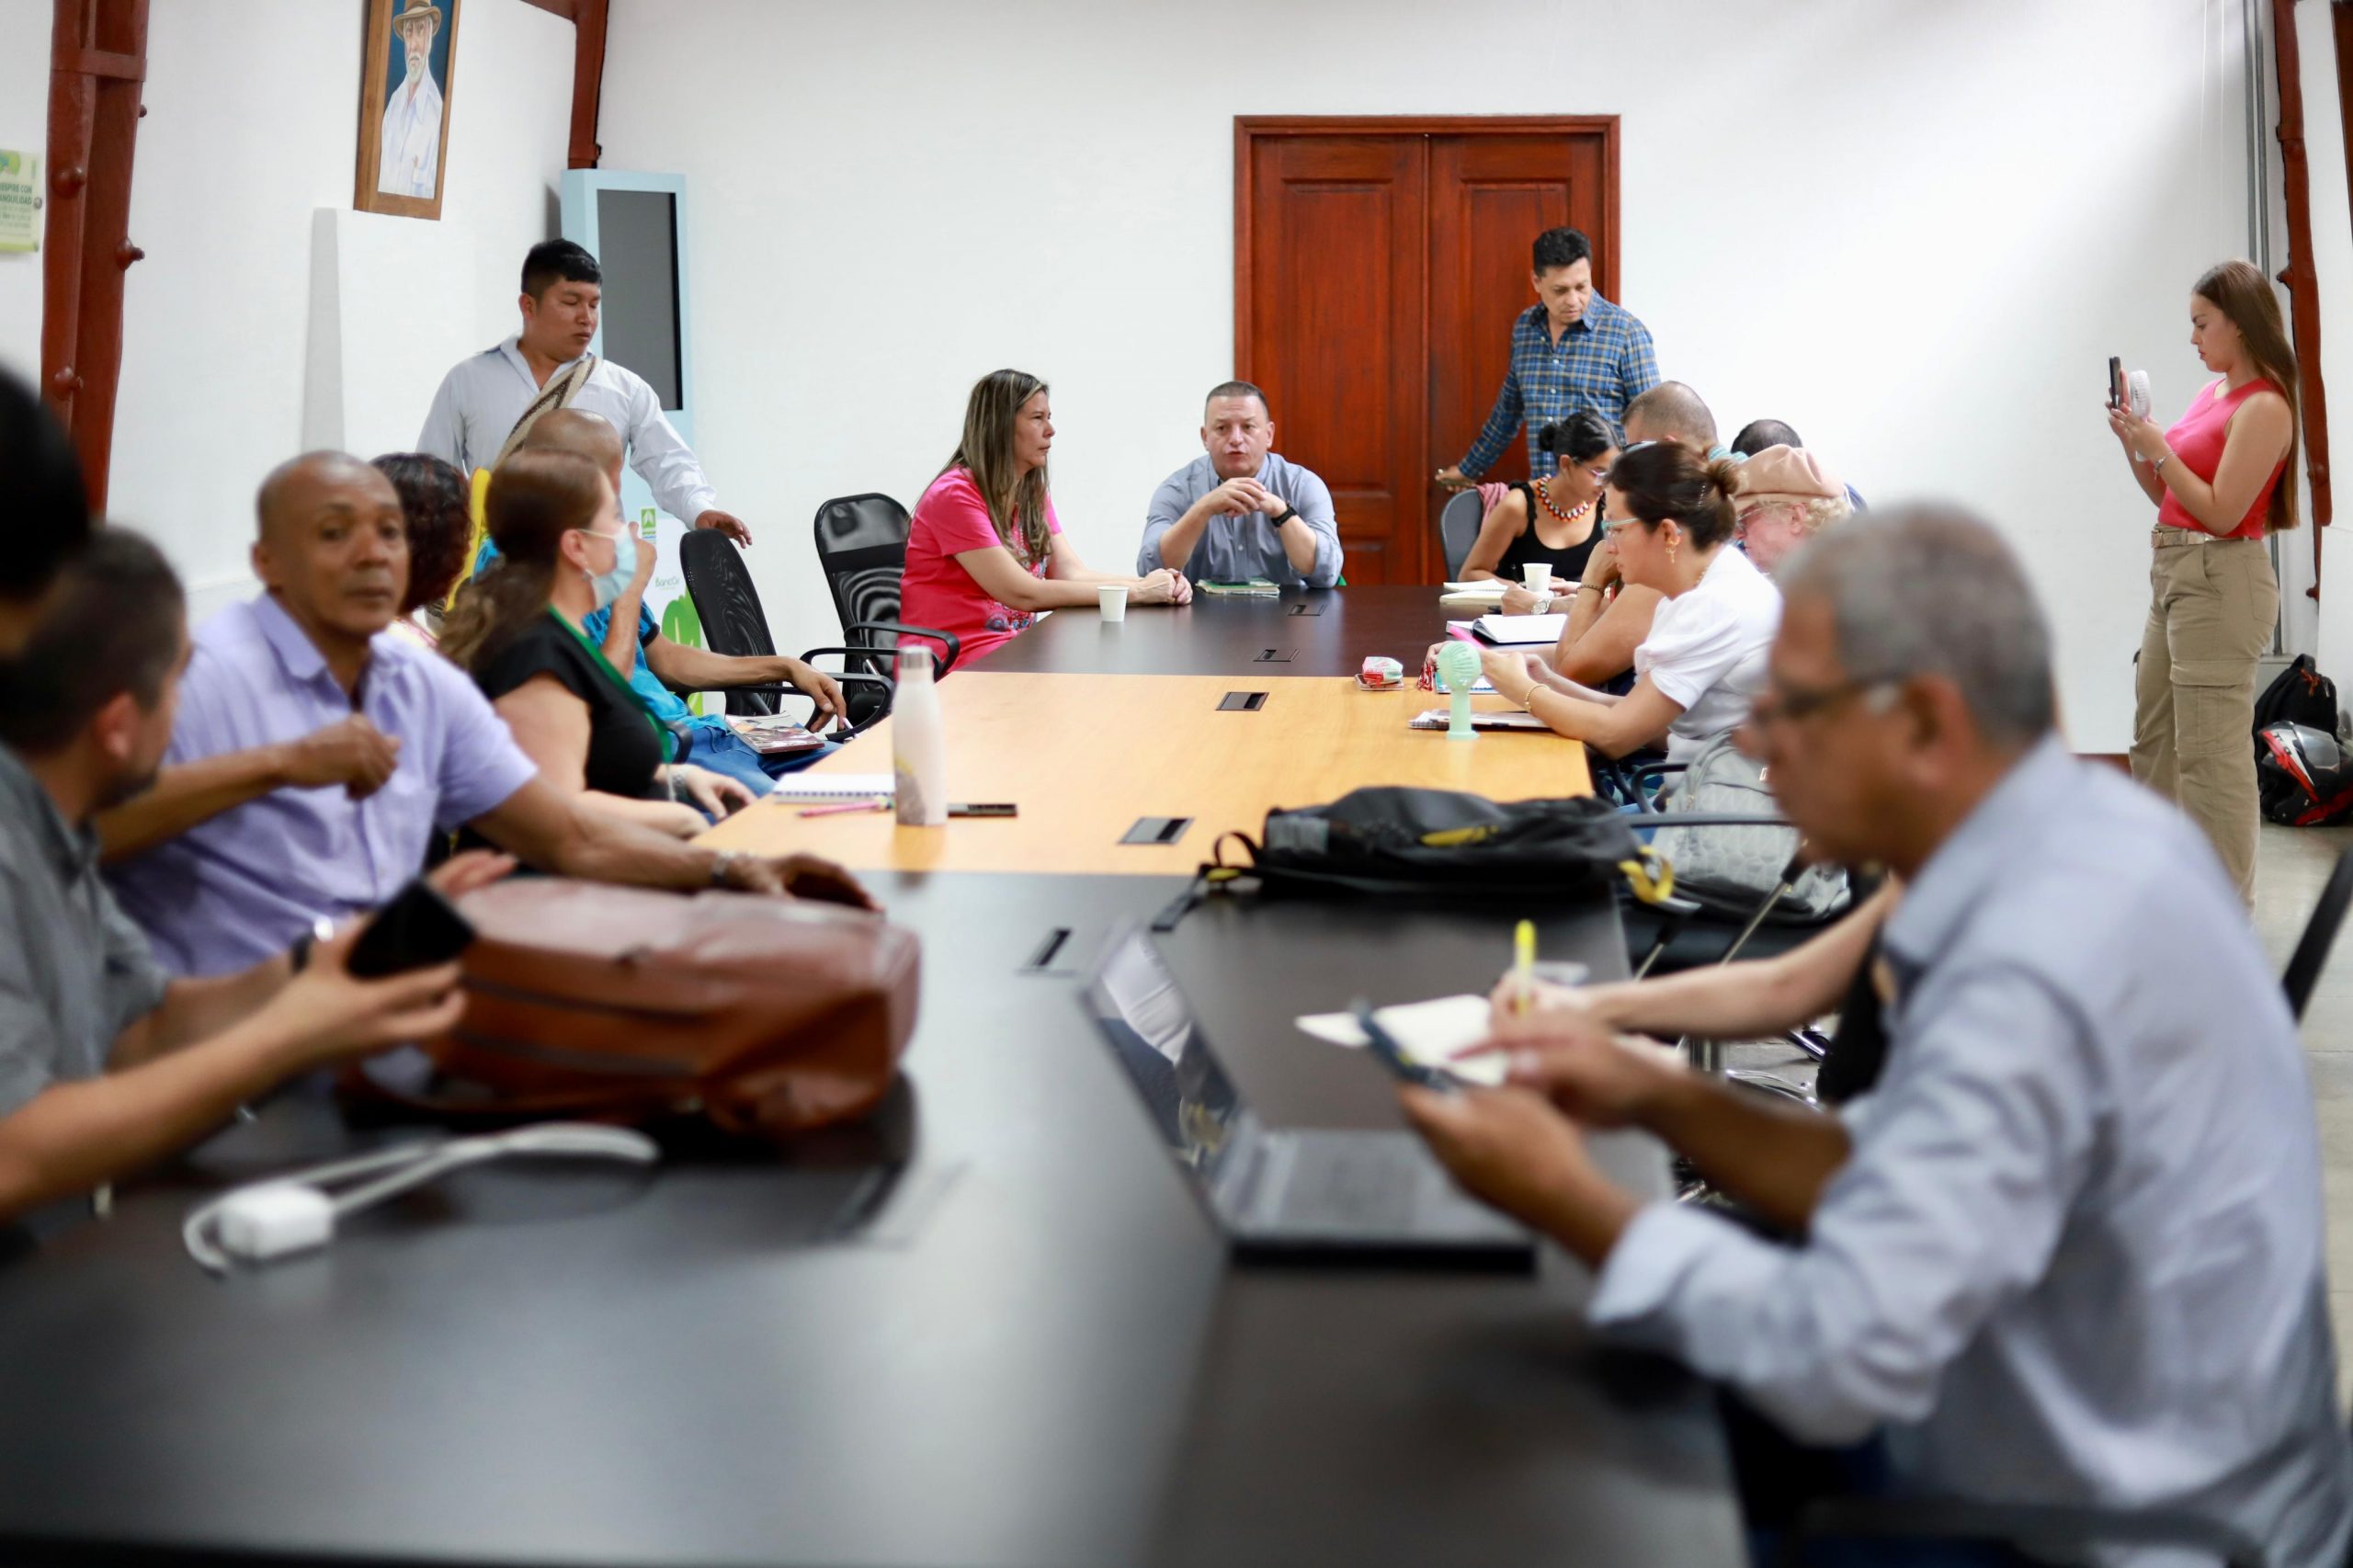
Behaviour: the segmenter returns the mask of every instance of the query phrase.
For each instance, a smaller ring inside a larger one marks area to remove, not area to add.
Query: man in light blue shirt
[[[1315,474],[1271,452],[1275,430],[1263,391],[1239,380],[1215,387],[1207,397],[1200,437],[1206,453],[1167,478],[1153,497],[1137,561],[1140,576],[1165,568],[1200,582],[1242,583],[1261,579],[1283,586],[1330,587],[1341,577],[1342,551],[1329,488]]]
[[[2072,758],[2054,731],[2049,632],[2016,561],[1982,523],[1938,508],[1859,518],[1805,548],[1783,571],[1786,612],[1750,733],[1783,808],[1820,851],[1850,864],[1883,862],[1906,886],[1881,937],[1896,987],[1883,1080],[1841,1117],[1795,1112],[1638,1053],[1597,1029],[1566,995],[1510,1034],[1516,1087],[1445,1098],[1409,1095],[1408,1109],[1464,1185],[1547,1231],[1599,1270],[1589,1314],[1605,1332],[1680,1357],[1806,1445],[1852,1444],[1878,1433],[1897,1489],[1966,1501],[2185,1513],[2262,1544],[2266,1563],[2337,1568],[2353,1533],[2353,1461],[2336,1405],[2315,1118],[2294,1024],[2232,886],[2207,844],[2176,810],[2109,769]],[[1778,1244],[1701,1208],[1640,1203],[1587,1160],[1577,1124],[1644,1126],[1681,1150],[1721,1188],[1799,1240]],[[2211,1561],[2138,1550],[2102,1562]]]

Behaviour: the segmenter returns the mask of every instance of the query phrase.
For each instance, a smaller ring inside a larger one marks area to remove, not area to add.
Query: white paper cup
[[[1552,568],[1551,562],[1526,562],[1523,566],[1524,586],[1531,592],[1542,593],[1549,588],[1552,578]]]
[[[1124,585],[1105,585],[1098,587],[1098,606],[1101,620],[1116,623],[1123,621],[1127,608],[1130,589]]]

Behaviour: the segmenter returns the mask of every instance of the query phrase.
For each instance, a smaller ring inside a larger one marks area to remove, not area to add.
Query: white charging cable
[[[183,1244],[199,1264],[214,1274],[226,1274],[235,1260],[258,1263],[322,1246],[333,1238],[338,1220],[462,1168],[514,1155],[603,1158],[650,1165],[659,1158],[654,1141],[635,1131],[585,1123],[548,1123],[487,1135],[413,1143],[327,1164],[234,1189],[193,1210],[183,1223]],[[358,1181],[340,1194],[325,1190],[330,1184]]]

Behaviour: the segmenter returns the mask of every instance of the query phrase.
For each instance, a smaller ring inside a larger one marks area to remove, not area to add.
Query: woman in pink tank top
[[[2268,531],[2297,525],[2291,470],[2299,422],[2296,365],[2272,286],[2253,265],[2234,259],[2201,276],[2191,297],[2192,346],[2218,381],[2203,388],[2171,429],[2114,406],[2108,415],[2138,486],[2158,510],[2153,533],[2152,602],[2136,667],[2136,713],[2131,761],[2134,777],[2178,802],[2204,829],[2244,897],[2252,904],[2258,807],[2252,736],[2256,661],[2270,641],[2278,616],[2278,584],[2263,540]]]

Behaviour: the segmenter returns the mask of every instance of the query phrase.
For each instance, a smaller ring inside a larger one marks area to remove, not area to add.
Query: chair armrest
[[[1788,1568],[1806,1562],[1805,1546],[1809,1541],[1840,1540],[1932,1540],[1999,1543],[2040,1556],[2055,1551],[2075,1553],[2097,1546],[2175,1546],[2216,1555],[2229,1568],[2264,1568],[2263,1550],[2231,1527],[2207,1517],[2173,1510],[2133,1511],[2089,1506],[1982,1504],[1952,1499],[1872,1498],[1826,1500],[1806,1508],[1782,1545],[1781,1562]]]
[[[887,621],[858,621],[844,626],[845,634],[870,631],[883,631],[901,636],[912,635],[938,641],[945,645],[947,653],[937,673],[943,675],[952,668],[961,655],[961,644],[959,637],[944,631]],[[868,649],[868,653],[879,653],[882,650]]]
[[[881,687],[888,696],[895,693],[895,683],[886,676],[851,671],[827,672],[841,685],[865,685]],[[727,688],[733,691],[767,697],[780,701],[793,699],[811,699],[808,694],[788,686],[770,685],[763,687],[741,687]],[[833,733],[842,736],[853,736],[870,728],[889,714],[892,704],[887,699],[881,709],[863,725],[849,726]]]

